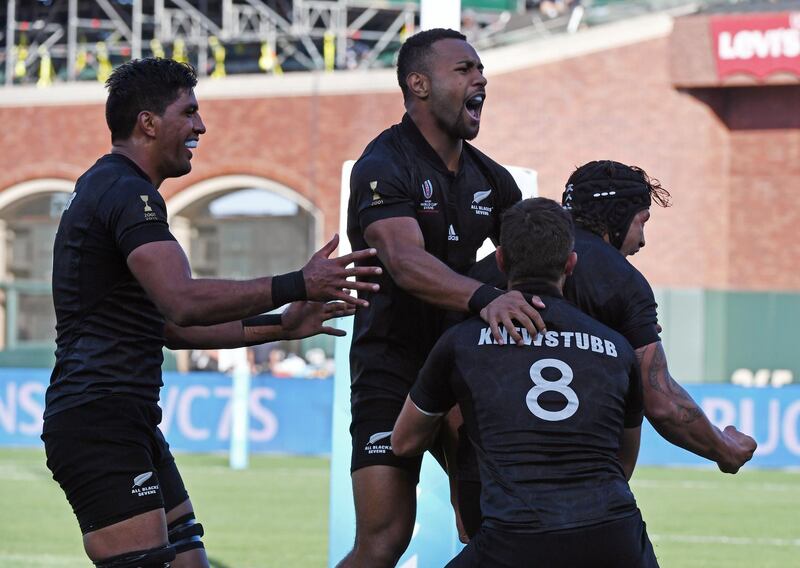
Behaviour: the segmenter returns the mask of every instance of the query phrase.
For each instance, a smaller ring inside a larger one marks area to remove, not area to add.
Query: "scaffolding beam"
[[[36,66],[32,65],[40,56],[37,46],[43,46],[52,60],[59,80],[75,81],[82,75],[81,68],[96,68],[98,49],[106,50],[116,66],[121,60],[151,55],[155,39],[166,49],[179,41],[186,46],[188,56],[202,75],[206,73],[209,54],[213,51],[208,39],[213,35],[227,47],[244,46],[243,50],[228,49],[225,57],[239,63],[238,69],[253,69],[261,45],[271,46],[281,64],[292,69],[320,70],[324,68],[323,43],[333,38],[336,68],[383,66],[380,55],[402,42],[401,34],[415,29],[419,15],[419,3],[357,0],[295,0],[291,3],[266,0],[129,0],[123,3],[112,0],[57,0],[48,8],[31,0],[6,0],[5,51],[5,84],[35,82]],[[15,78],[15,66],[23,34],[31,39],[25,60],[26,72]],[[237,51],[255,55],[254,61],[246,60]]]

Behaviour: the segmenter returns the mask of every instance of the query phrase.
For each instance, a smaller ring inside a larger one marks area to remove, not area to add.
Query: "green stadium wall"
[[[667,353],[672,375],[681,382],[700,383],[725,383],[732,382],[746,386],[782,386],[789,383],[800,383],[800,357],[792,327],[794,322],[800,320],[800,293],[727,291],[695,289],[656,288],[654,292],[658,303],[659,321],[663,328],[661,336]],[[54,345],[20,343],[15,348],[0,351],[0,367],[37,368],[51,368],[54,363]],[[164,370],[176,370],[176,363],[174,353],[165,350]]]
[[[714,383],[734,382],[748,386],[781,386],[789,382],[800,383],[800,359],[792,326],[800,317],[800,294],[780,292],[753,292],[692,289],[654,289],[659,306],[659,321],[663,328],[662,336],[673,376],[680,381]]]

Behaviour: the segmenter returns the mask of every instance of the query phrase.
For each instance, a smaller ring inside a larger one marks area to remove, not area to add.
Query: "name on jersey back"
[[[617,357],[617,348],[613,342],[584,332],[566,331],[548,331],[544,334],[540,333],[532,338],[526,328],[514,327],[522,337],[524,344],[539,347],[552,347],[575,348],[607,355],[611,357]],[[492,334],[490,326],[480,329],[477,345],[498,345]],[[501,325],[499,329],[505,345],[515,346],[513,340],[509,338],[508,331]]]

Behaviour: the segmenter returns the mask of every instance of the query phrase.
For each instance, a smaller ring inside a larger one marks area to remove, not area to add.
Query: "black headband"
[[[641,180],[625,179],[610,179],[605,177],[598,179],[578,180],[567,185],[562,196],[562,205],[574,215],[599,221],[608,228],[610,243],[618,249],[621,248],[633,218],[640,211],[651,206],[650,186]]]

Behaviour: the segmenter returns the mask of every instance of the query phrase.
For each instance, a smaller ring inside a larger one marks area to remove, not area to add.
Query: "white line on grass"
[[[672,481],[639,479],[635,479],[630,482],[634,489],[638,487],[643,488],[668,489],[691,489],[712,490],[729,491],[729,488],[723,487],[718,482],[702,481],[676,480]],[[750,490],[780,492],[797,492],[800,484],[745,482],[736,484],[736,490]]]
[[[28,554],[6,553],[0,552],[0,565],[5,566],[28,566],[40,568],[55,566],[80,566],[85,565],[88,560],[84,557],[78,556],[54,555],[50,554]]]
[[[705,544],[723,544],[746,545],[777,546],[793,546],[800,547],[800,539],[760,538],[717,536],[685,535],[657,534],[649,535],[652,541],[658,542],[663,541]]]
[[[28,481],[38,479],[42,477],[40,469],[26,466],[20,466],[13,464],[2,464],[0,467],[0,479],[10,481]]]

